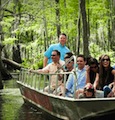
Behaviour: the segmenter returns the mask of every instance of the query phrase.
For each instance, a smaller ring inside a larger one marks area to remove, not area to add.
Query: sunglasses
[[[90,65],[90,68],[97,68],[97,66],[93,66],[91,67]]]
[[[51,56],[58,56],[53,54],[52,54]]]
[[[68,62],[68,64],[72,63],[70,62],[72,61]]]
[[[110,61],[109,57],[108,59],[102,59],[102,61]]]
[[[84,61],[77,60],[77,62],[82,62]]]

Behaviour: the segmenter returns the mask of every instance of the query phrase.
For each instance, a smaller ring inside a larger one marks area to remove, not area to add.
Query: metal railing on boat
[[[74,90],[75,92],[76,90],[77,81],[76,68],[76,64],[74,64],[74,70],[71,72],[60,72],[60,74],[57,70],[55,73],[36,73],[38,72],[33,73],[29,72],[29,69],[22,68],[19,75],[19,81],[25,85],[39,91],[43,91],[44,93],[44,89],[47,85],[49,87],[48,92],[50,94],[52,94],[51,89],[50,91],[51,87],[51,81],[50,79],[52,75],[55,75],[56,77],[56,84],[55,95],[57,95],[57,88],[59,87],[58,84],[58,77],[59,75],[63,75],[63,82],[64,88],[63,97],[67,96],[65,94],[66,89],[65,88],[66,86],[67,74],[71,75],[69,74],[74,74],[75,78],[74,83]],[[69,59],[70,60],[66,62],[70,62],[72,58],[73,59],[74,57],[74,63],[76,63],[76,58],[74,55],[73,57]],[[74,99],[75,97],[75,93],[74,91],[73,97]]]

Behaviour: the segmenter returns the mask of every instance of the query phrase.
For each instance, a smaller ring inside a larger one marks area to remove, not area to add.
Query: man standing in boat
[[[50,46],[44,54],[43,67],[44,67],[48,64],[52,62],[52,58],[51,55],[53,50],[58,50],[61,54],[60,59],[64,61],[64,57],[67,52],[71,52],[70,51],[68,47],[65,46],[67,45],[65,45],[67,41],[67,37],[65,33],[61,33],[59,39],[59,43],[50,45]]]
[[[29,70],[30,72],[41,73],[51,73],[52,74],[56,72],[56,71],[60,72],[63,70],[61,69],[62,67],[65,63],[64,61],[60,60],[60,55],[61,55],[59,51],[57,50],[53,50],[51,55],[52,61],[52,62],[42,69],[36,70]],[[51,75],[50,80],[51,80],[50,84],[51,82],[50,87],[50,92],[53,93],[53,91],[57,88],[55,87],[59,87],[57,86],[56,85],[57,76],[55,75]],[[58,79],[58,85],[61,85],[62,83],[62,78],[59,74]],[[48,86],[44,88],[44,91],[47,92],[49,91],[49,86]]]

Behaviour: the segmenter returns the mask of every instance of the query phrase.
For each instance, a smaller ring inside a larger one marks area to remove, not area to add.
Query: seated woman
[[[109,56],[107,55],[102,55],[100,58],[100,62],[99,67],[100,65],[99,70],[99,89],[104,91],[104,97],[107,97],[108,95],[111,91],[110,89],[110,92],[108,88],[112,89],[112,86],[114,85],[112,85],[114,82],[115,69],[112,67],[111,66],[111,61]]]
[[[91,57],[87,62],[87,65],[85,66],[86,70],[86,84],[92,83],[90,84],[92,84],[95,91],[95,97],[100,98],[104,97],[104,95],[103,91],[97,90],[99,82],[99,65],[97,59]],[[83,93],[84,89],[79,89],[81,90],[76,91],[77,96],[79,95],[77,94]]]
[[[87,83],[91,82],[89,83],[93,84],[95,91],[99,82],[99,70],[98,63],[97,59],[93,58],[90,58],[88,62],[88,65],[86,65],[86,72],[87,70],[86,74],[87,78],[86,76],[86,83]]]

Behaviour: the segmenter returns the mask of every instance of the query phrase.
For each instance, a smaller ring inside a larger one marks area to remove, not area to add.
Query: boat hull
[[[101,115],[106,114],[110,111],[115,110],[115,98],[97,98],[79,99],[69,98],[57,96],[50,94],[45,93],[41,91],[35,90],[35,89],[24,84],[19,81],[16,83],[18,83],[20,90],[24,100],[26,103],[30,103],[32,104],[43,111],[47,112],[47,113],[56,118],[62,119],[65,120],[79,120],[93,116]]]

